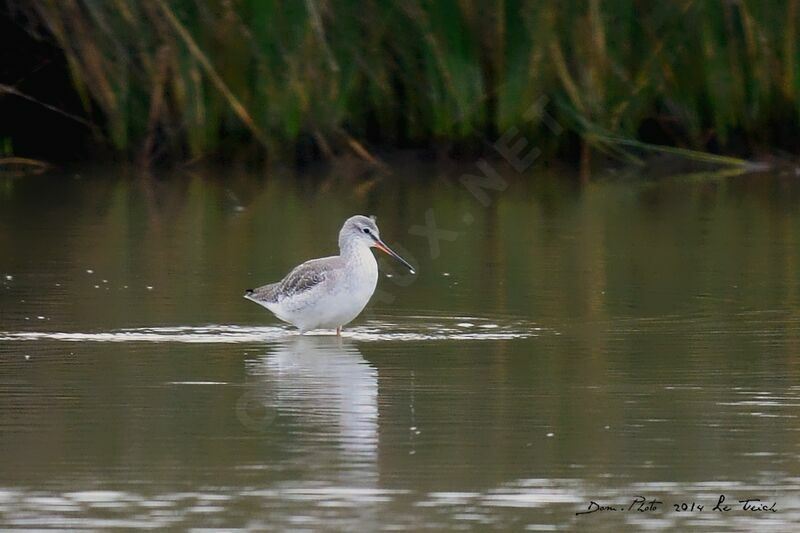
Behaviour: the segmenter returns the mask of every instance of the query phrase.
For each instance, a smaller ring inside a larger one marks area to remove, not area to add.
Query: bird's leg
[[[336,334],[337,336],[341,336],[341,329],[342,329],[340,325],[336,330]]]

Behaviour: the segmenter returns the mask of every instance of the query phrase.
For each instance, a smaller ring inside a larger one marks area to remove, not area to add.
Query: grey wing
[[[317,260],[312,260],[302,264],[294,269],[281,281],[277,293],[277,297],[280,298],[295,296],[308,291],[326,280],[330,270],[326,268]]]
[[[254,301],[261,302],[274,302],[275,300],[276,289],[280,286],[280,282],[266,285],[253,289],[247,289],[245,292],[245,297]]]
[[[285,298],[299,295],[312,289],[325,281],[330,274],[333,266],[330,262],[331,258],[323,258],[308,261],[296,267],[280,282],[267,285],[248,291],[245,297],[264,302],[277,302]]]

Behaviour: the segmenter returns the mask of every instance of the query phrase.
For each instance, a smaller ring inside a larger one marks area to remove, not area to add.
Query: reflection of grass
[[[57,2],[15,2],[33,13],[63,48],[73,82],[89,114],[103,116],[108,141],[120,151],[143,145],[146,157],[157,147],[188,158],[225,150],[245,139],[253,139],[274,154],[291,147],[312,147],[324,155],[351,149],[363,157],[370,157],[358,140],[414,145],[442,140],[464,142],[516,126],[547,152],[563,148],[574,136],[554,136],[542,123],[524,121],[525,111],[544,96],[549,103],[547,111],[582,138],[584,146],[620,154],[583,125],[590,123],[615,138],[655,141],[694,150],[715,146],[734,147],[787,143],[777,133],[797,130],[800,77],[797,37],[798,1],[776,2],[678,0],[674,2],[508,0],[492,3],[471,0],[403,1],[157,0],[142,2],[131,0],[65,0]]]
[[[0,157],[0,177],[15,177],[30,174],[39,174],[44,172],[50,168],[48,164],[41,161],[26,158],[16,157]]]

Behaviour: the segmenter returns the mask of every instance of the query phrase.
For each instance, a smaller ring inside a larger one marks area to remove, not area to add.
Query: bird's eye
[[[367,227],[363,228],[363,232],[366,234],[370,234],[370,232],[369,228],[365,228]]]

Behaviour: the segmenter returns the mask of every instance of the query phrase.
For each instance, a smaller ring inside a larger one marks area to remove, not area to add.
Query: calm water
[[[760,175],[719,180],[605,180],[583,187],[544,174],[513,180],[484,207],[457,181],[463,170],[409,168],[389,177],[316,177],[180,175],[167,180],[139,178],[115,169],[0,182],[0,527],[98,529],[119,527],[332,530],[629,530],[788,531],[800,522],[800,183],[789,177]],[[241,298],[242,289],[277,279],[304,259],[334,252],[338,227],[352,213],[377,214],[385,240],[419,267],[416,278],[387,261],[374,301],[340,339],[322,334],[298,336],[261,308]],[[739,500],[759,497],[776,511],[745,512]],[[662,502],[649,511],[628,510],[637,496]],[[593,502],[622,509],[577,516]],[[434,222],[440,238],[431,244],[426,236]],[[724,494],[730,511],[712,510]]]

